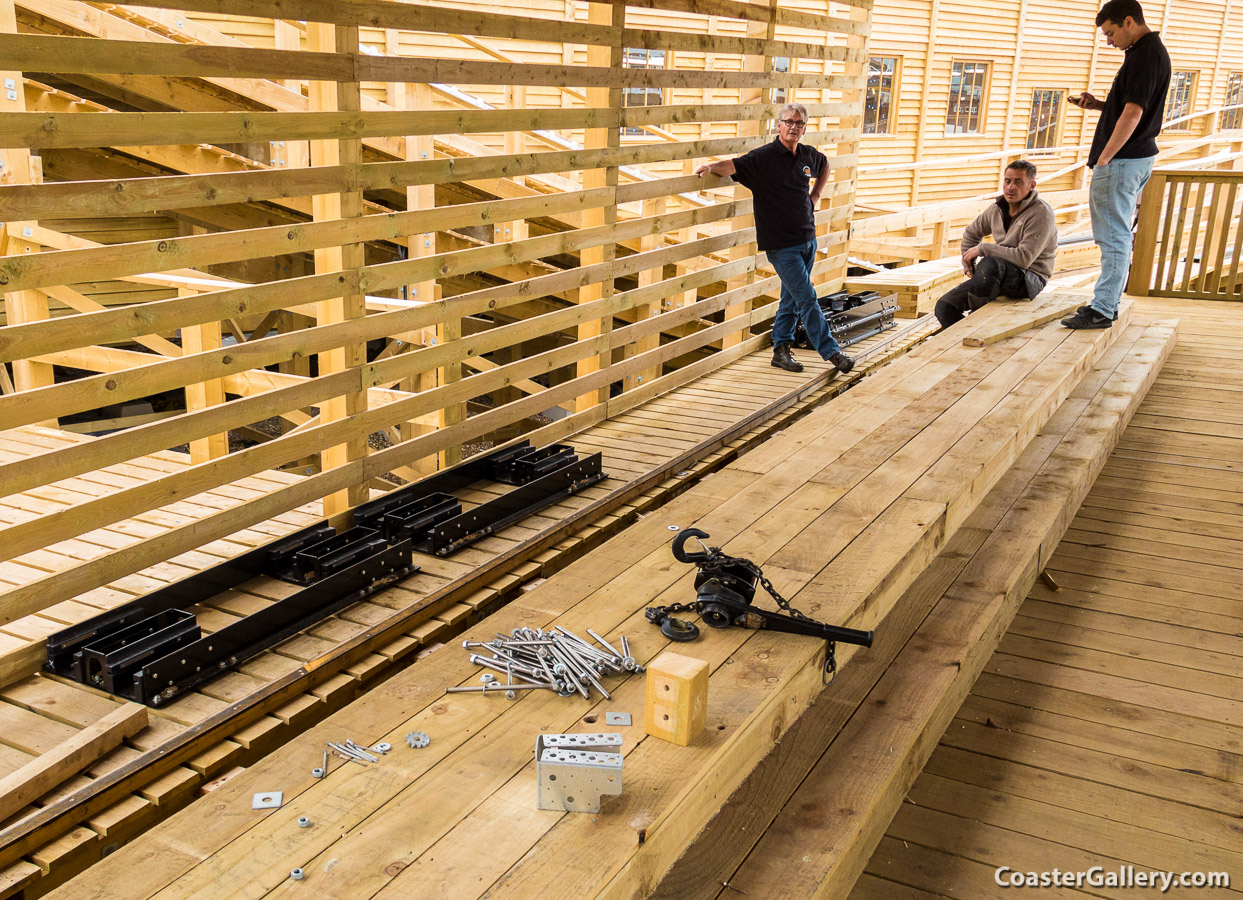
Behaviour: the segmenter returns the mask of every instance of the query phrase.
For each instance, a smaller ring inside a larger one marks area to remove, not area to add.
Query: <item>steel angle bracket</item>
[[[596,733],[592,734],[540,734],[536,744],[538,803],[539,809],[594,813],[599,812],[601,797],[622,794],[623,757],[619,752],[622,740],[620,733]]]

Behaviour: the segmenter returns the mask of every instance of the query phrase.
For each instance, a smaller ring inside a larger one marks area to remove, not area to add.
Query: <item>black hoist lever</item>
[[[699,636],[699,629],[694,623],[675,617],[674,613],[695,612],[711,627],[724,628],[732,625],[824,638],[827,643],[823,682],[828,684],[836,673],[835,644],[841,642],[871,647],[874,632],[846,628],[821,623],[794,609],[763,574],[761,568],[749,559],[727,556],[720,548],[707,546],[701,541],[711,535],[696,528],[689,528],[677,535],[672,546],[673,556],[680,562],[696,565],[699,570],[695,580],[696,598],[693,602],[646,608],[645,614],[649,621],[660,626],[663,634],[673,641],[690,641]],[[766,610],[753,605],[757,583],[763,587],[784,613]],[[702,551],[687,552],[685,544],[692,538],[699,540]]]

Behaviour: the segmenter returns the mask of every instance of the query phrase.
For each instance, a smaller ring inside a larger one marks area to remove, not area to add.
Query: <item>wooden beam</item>
[[[11,149],[0,149],[0,187],[16,185],[34,185],[42,180],[39,159],[32,157],[28,148],[17,145]],[[33,290],[7,291],[4,295],[7,323],[16,324],[49,319],[48,299],[45,293]],[[5,227],[0,233],[0,256],[19,256],[39,252],[40,246],[29,237],[37,221],[13,221],[20,216],[6,215]],[[20,359],[13,362],[13,379],[18,392],[53,385],[54,376],[51,366]],[[21,90],[7,89],[0,92],[0,121],[25,113],[24,94]],[[0,34],[16,34],[17,26],[14,0],[0,0]],[[24,74],[14,70],[0,70],[0,81],[20,85]],[[57,421],[53,419],[43,423],[55,428]]]
[[[588,65],[622,68],[623,46],[647,46],[623,43],[620,26],[625,22],[625,8],[605,3],[589,3],[587,7],[589,25],[611,31],[610,39],[587,49]],[[606,153],[615,153],[620,146],[620,115],[623,95],[621,87],[591,88],[587,90],[587,105],[604,107],[615,113],[610,121],[600,122],[604,127],[587,129],[584,138],[584,147],[589,150],[601,149]],[[582,176],[584,189],[602,188],[612,193],[613,201],[602,208],[584,212],[583,227],[613,226],[617,221],[616,196],[618,181],[618,165],[609,165],[604,168],[584,169]],[[602,318],[579,326],[579,341],[600,337],[600,353],[595,359],[589,358],[578,363],[577,373],[580,379],[609,366],[611,362],[611,344],[608,337],[612,327],[612,318]],[[608,278],[584,286],[577,292],[577,302],[584,304],[611,297],[614,290],[614,279]],[[611,265],[616,255],[614,243],[606,246],[580,251],[580,265]],[[608,384],[599,387],[594,396],[584,394],[575,401],[576,410],[581,411],[608,400]]]
[[[0,821],[5,820],[55,788],[69,778],[97,761],[127,738],[143,730],[148,724],[148,710],[144,705],[127,703],[49,751],[41,755],[0,780]]]

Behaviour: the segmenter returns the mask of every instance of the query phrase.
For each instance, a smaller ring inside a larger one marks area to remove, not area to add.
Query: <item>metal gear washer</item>
[[[405,740],[408,745],[412,748],[422,748],[427,747],[430,743],[430,737],[426,732],[420,731],[415,731],[406,735]]]

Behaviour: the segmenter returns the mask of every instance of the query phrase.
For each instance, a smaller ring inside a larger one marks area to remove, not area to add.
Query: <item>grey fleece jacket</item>
[[[1031,275],[1038,276],[1041,288],[1052,275],[1057,248],[1058,235],[1054,211],[1046,201],[1039,199],[1037,190],[1033,190],[1013,218],[1008,232],[1004,227],[1001,209],[994,201],[965,230],[961,244],[963,253],[977,245],[981,256],[991,256],[1011,262]],[[993,237],[993,243],[982,242],[985,236]]]

